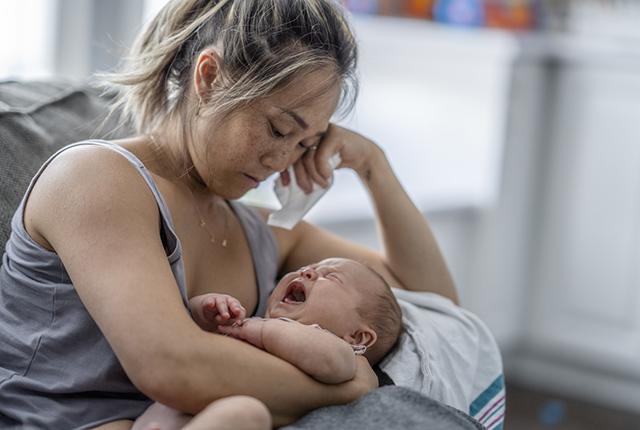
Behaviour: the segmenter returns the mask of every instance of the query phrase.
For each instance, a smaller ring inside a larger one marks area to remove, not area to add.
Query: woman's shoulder
[[[25,204],[25,227],[31,227],[35,236],[49,237],[47,232],[56,229],[61,224],[94,222],[107,216],[129,218],[134,214],[146,214],[149,222],[157,223],[159,216],[155,199],[144,179],[136,167],[121,154],[106,145],[76,145],[67,148],[55,156],[42,170],[36,180]]]
[[[51,157],[43,167],[42,174],[53,171],[57,168],[63,167],[63,169],[71,168],[77,170],[84,168],[88,170],[99,169],[106,169],[110,170],[131,167],[132,163],[127,157],[123,156],[128,151],[116,144],[108,141],[100,140],[93,140],[89,141],[83,141],[71,144],[64,147]]]
[[[83,203],[88,203],[92,200],[100,201],[106,198],[121,197],[142,197],[149,193],[143,176],[132,160],[125,158],[124,153],[114,149],[117,145],[107,144],[81,144],[71,145],[57,155],[43,168],[32,189],[31,195],[47,191],[43,194],[50,196],[54,195],[60,198],[74,198],[68,195],[83,197]]]

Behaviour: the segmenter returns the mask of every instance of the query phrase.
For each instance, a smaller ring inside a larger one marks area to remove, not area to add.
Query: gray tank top
[[[28,235],[23,225],[23,213],[25,202],[36,180],[50,161],[64,150],[79,145],[100,145],[117,151],[133,164],[145,180],[156,198],[162,221],[160,231],[168,260],[186,307],[187,299],[181,245],[176,235],[169,209],[147,169],[132,153],[117,145],[104,141],[91,140],[66,146],[47,160],[34,177],[12,219],[12,230],[0,268],[0,428],[86,429],[119,419],[134,419],[152,403],[129,380],[105,338],[81,302],[61,261],[56,254],[43,248]],[[244,230],[252,255],[257,283],[259,300],[254,315],[264,316],[267,297],[274,288],[277,274],[277,246],[272,233],[257,212],[236,202],[229,202]]]

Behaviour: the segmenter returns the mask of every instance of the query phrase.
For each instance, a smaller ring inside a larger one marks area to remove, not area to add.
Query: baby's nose
[[[301,269],[301,276],[305,278],[306,279],[313,281],[317,279],[318,277],[318,273],[313,268],[309,267],[304,267],[306,268]]]

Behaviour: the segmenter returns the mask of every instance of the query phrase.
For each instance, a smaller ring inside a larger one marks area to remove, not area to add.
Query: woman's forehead
[[[322,108],[328,109],[335,108],[339,100],[341,92],[341,87],[340,83],[335,77],[328,73],[320,71],[308,73],[294,79],[289,83],[276,91],[265,99],[269,106],[276,106],[284,109],[307,113]]]

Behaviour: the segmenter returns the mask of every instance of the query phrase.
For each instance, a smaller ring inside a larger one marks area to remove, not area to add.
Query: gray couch
[[[89,138],[116,138],[129,133],[115,116],[105,122],[109,97],[101,97],[97,91],[86,86],[59,81],[37,82],[0,82],[0,251],[4,252],[5,245],[10,233],[10,221],[32,177],[45,160],[61,147],[73,142]],[[463,413],[405,388],[393,386],[379,388],[353,404],[317,409],[284,430],[315,430],[340,428],[345,430],[366,428],[370,430],[406,429],[481,430],[481,425]]]
[[[25,192],[30,180],[44,161],[58,149],[67,144],[91,137],[115,137],[127,133],[126,129],[119,126],[117,117],[112,117],[105,123],[109,97],[100,97],[99,92],[87,86],[63,81],[30,82],[0,81],[0,250],[3,251],[10,232],[10,220]]]

